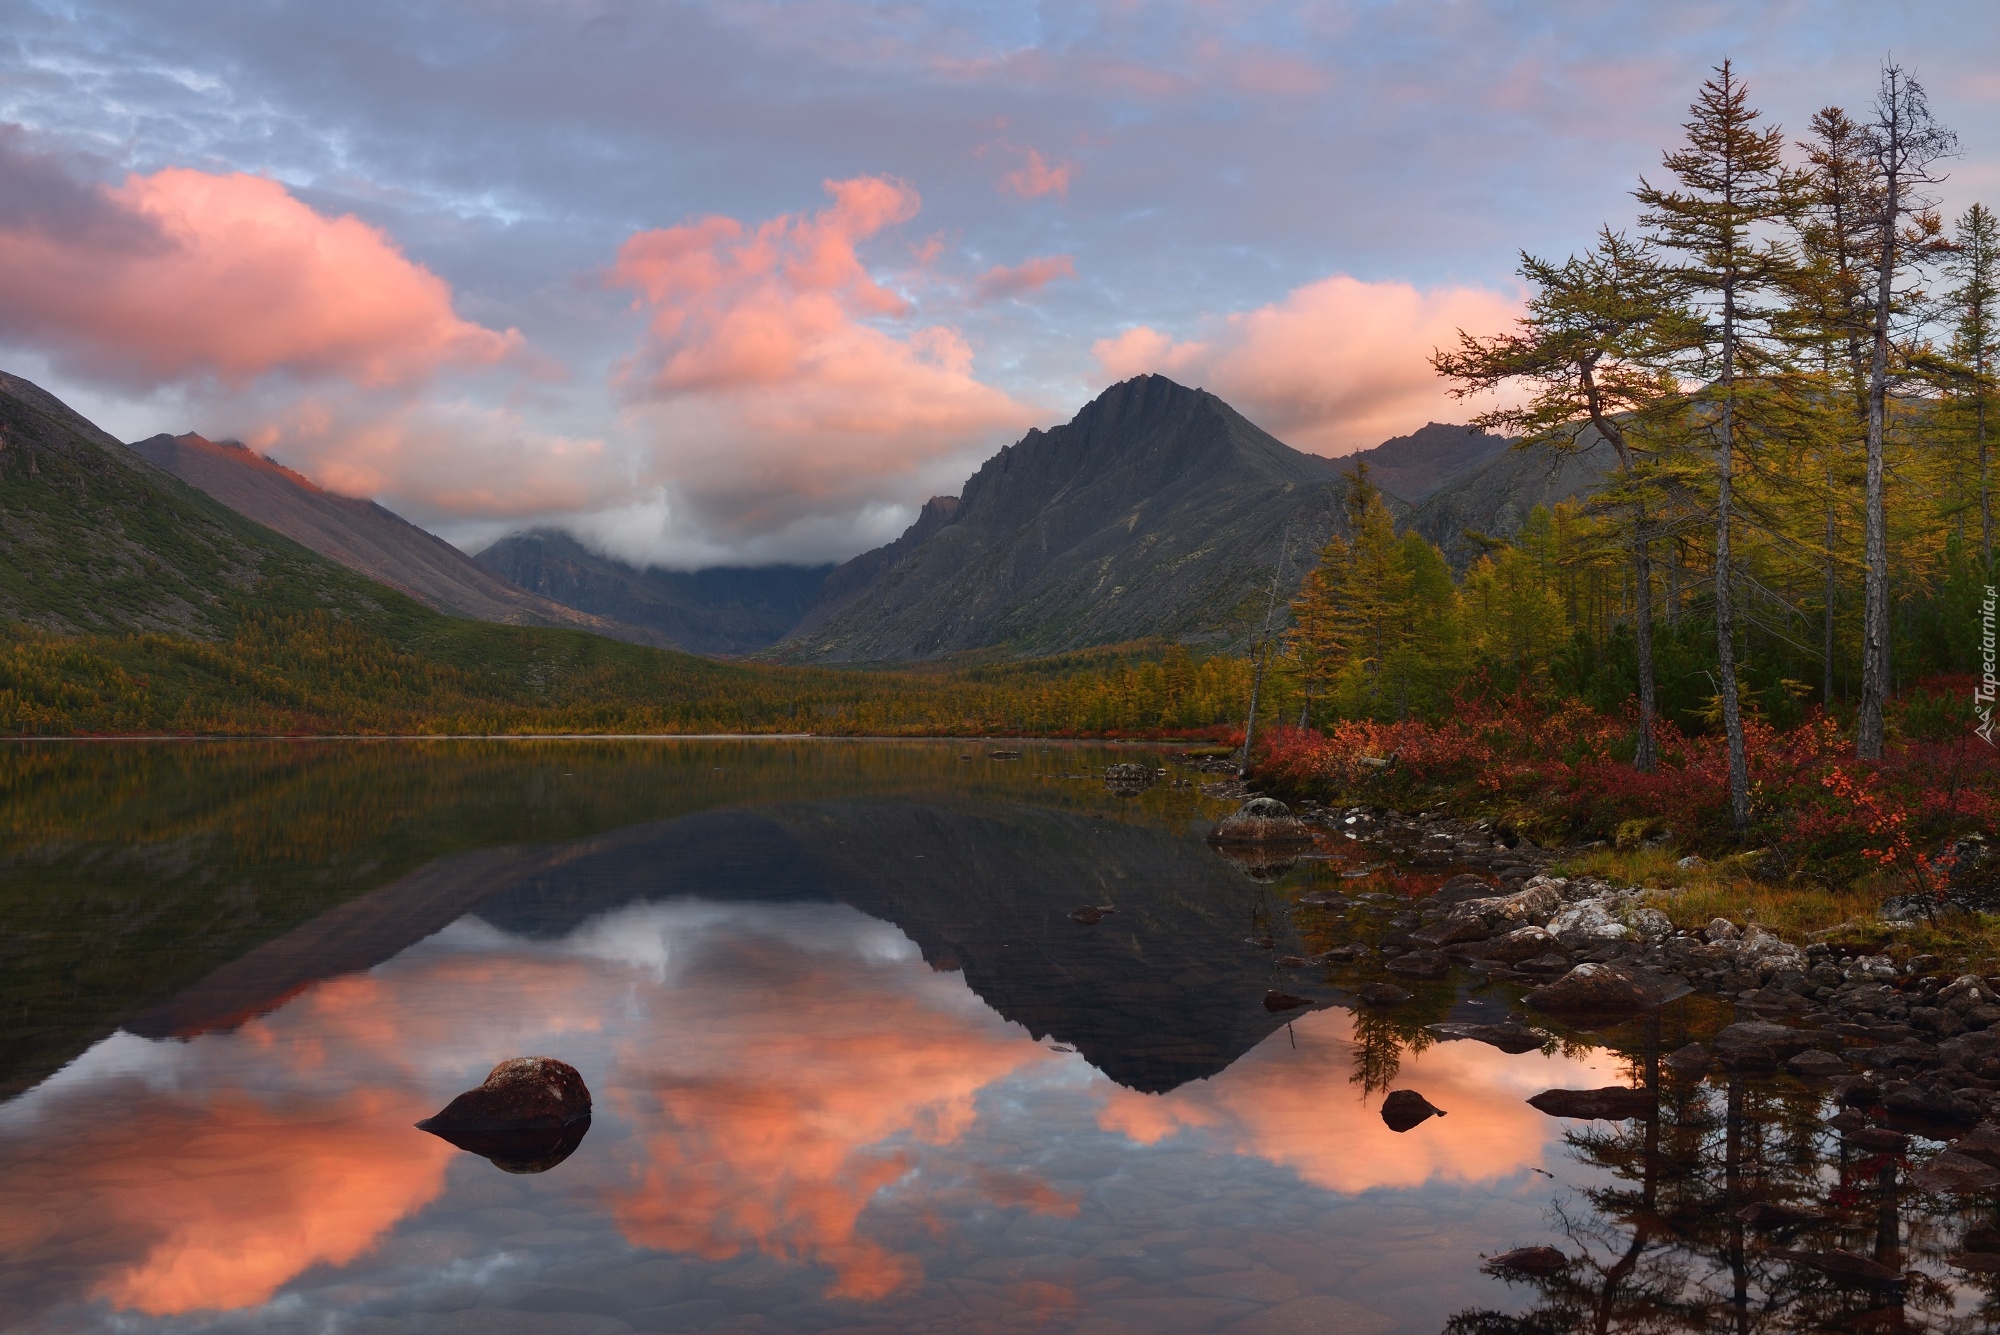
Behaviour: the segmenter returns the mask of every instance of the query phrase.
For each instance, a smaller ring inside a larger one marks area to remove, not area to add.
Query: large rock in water
[[[1545,1012],[1584,1015],[1627,1013],[1657,1007],[1692,990],[1684,981],[1644,970],[1611,964],[1582,963],[1563,976],[1526,996],[1526,1005]]]
[[[445,1109],[415,1125],[460,1148],[490,1159],[505,1171],[523,1173],[546,1171],[570,1156],[588,1131],[592,1110],[591,1096],[580,1074],[569,1064],[545,1056],[508,1059],[495,1066],[481,1086],[458,1095]]]
[[[1224,819],[1210,837],[1216,843],[1297,843],[1311,841],[1311,828],[1295,817],[1284,803],[1268,797],[1257,797],[1249,800],[1237,811]]]

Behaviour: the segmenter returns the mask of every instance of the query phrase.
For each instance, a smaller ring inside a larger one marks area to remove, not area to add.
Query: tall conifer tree
[[[1759,113],[1747,105],[1747,90],[1726,60],[1703,86],[1691,110],[1687,147],[1664,156],[1663,164],[1679,183],[1678,189],[1660,189],[1643,180],[1635,195],[1645,211],[1641,219],[1657,245],[1682,257],[1672,270],[1682,290],[1702,308],[1706,327],[1687,346],[1687,371],[1707,383],[1694,404],[1711,443],[1716,489],[1714,576],[1720,706],[1727,744],[1731,811],[1739,834],[1750,819],[1748,770],[1737,676],[1733,537],[1737,454],[1747,444],[1746,393],[1772,367],[1773,327],[1779,313],[1763,299],[1788,281],[1796,265],[1787,247],[1761,233],[1770,225],[1794,215],[1799,182],[1782,164],[1783,136],[1778,127],[1761,128]]]

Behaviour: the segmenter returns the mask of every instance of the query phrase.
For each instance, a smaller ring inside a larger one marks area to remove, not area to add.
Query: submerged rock
[[[1267,992],[1263,1000],[1263,1006],[1267,1012],[1278,1013],[1311,1006],[1313,1002],[1309,999],[1273,989]]]
[[[1834,1217],[1823,1211],[1780,1204],[1758,1203],[1736,1211],[1736,1217],[1754,1230],[1766,1232],[1801,1228],[1830,1221]]]
[[[1067,915],[1070,919],[1083,925],[1095,925],[1117,911],[1113,905],[1086,905],[1074,909]]]
[[[1985,1195],[2000,1188],[2000,1170],[1984,1162],[1947,1149],[1933,1157],[1927,1164],[1911,1173],[1909,1182],[1920,1189],[1958,1195]]]
[[[577,1070],[566,1063],[545,1056],[508,1059],[495,1066],[480,1087],[462,1093],[438,1113],[415,1126],[465,1150],[486,1157],[507,1172],[524,1173],[546,1171],[569,1157],[589,1130],[592,1108],[590,1093]]]
[[[1701,1044],[1691,1042],[1662,1058],[1662,1064],[1673,1074],[1686,1078],[1695,1078],[1706,1072],[1714,1060],[1713,1054]]]
[[[1529,1098],[1530,1105],[1551,1116],[1592,1120],[1621,1120],[1654,1117],[1657,1105],[1654,1095],[1647,1090],[1613,1086],[1590,1090],[1553,1089]]]
[[[1404,1133],[1432,1117],[1445,1115],[1444,1111],[1431,1104],[1420,1094],[1412,1090],[1395,1090],[1386,1095],[1381,1110],[1382,1121],[1394,1132]]]
[[[1258,797],[1250,800],[1220,823],[1209,839],[1216,843],[1299,843],[1311,841],[1311,827],[1294,816],[1288,806],[1272,798]]]
[[[1505,1273],[1544,1278],[1560,1273],[1569,1263],[1565,1254],[1555,1248],[1543,1245],[1516,1249],[1487,1259],[1486,1264],[1488,1269]]]
[[[1384,967],[1390,972],[1423,979],[1435,979],[1444,977],[1449,970],[1449,962],[1445,956],[1435,951],[1416,950],[1397,956],[1387,961]]]
[[[1807,1267],[1827,1276],[1839,1284],[1851,1287],[1878,1288],[1898,1288],[1905,1282],[1903,1274],[1871,1259],[1846,1250],[1811,1251],[1771,1248],[1764,1253],[1771,1257]]]
[[[1513,1020],[1502,1024],[1483,1024],[1459,1022],[1447,1022],[1427,1026],[1429,1031],[1445,1039],[1467,1039],[1486,1043],[1510,1054],[1519,1054],[1539,1050],[1549,1041],[1549,1035],[1522,1025]]]
[[[1398,1005],[1411,999],[1414,994],[1403,988],[1387,983],[1375,983],[1362,987],[1356,994],[1360,1000],[1371,1006],[1382,1007]]]

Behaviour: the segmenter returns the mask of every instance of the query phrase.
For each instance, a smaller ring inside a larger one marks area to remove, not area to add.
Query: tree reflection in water
[[[1446,1335],[1567,1335],[1571,1332],[1967,1332],[2000,1327],[1994,1277],[1956,1269],[1951,1260],[1989,1246],[1996,1202],[1936,1195],[1909,1187],[1902,1154],[1860,1150],[1829,1124],[1840,1103],[1826,1088],[1738,1070],[1682,1075],[1661,1062],[1667,1030],[1686,1028],[1685,1011],[1669,1021],[1656,1015],[1626,1026],[1610,1040],[1628,1063],[1629,1083],[1650,1093],[1653,1115],[1617,1123],[1585,1122],[1563,1138],[1592,1183],[1551,1207],[1567,1263],[1552,1273],[1524,1274],[1497,1256],[1488,1273],[1531,1292],[1532,1300],[1518,1316],[1487,1308],[1463,1311],[1448,1321]],[[1915,1127],[1917,1138],[1948,1139],[1958,1131]]]

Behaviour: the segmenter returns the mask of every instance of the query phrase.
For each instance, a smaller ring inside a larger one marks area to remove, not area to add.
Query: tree
[[[1467,623],[1479,654],[1511,671],[1522,684],[1542,677],[1568,635],[1568,622],[1555,577],[1556,557],[1553,517],[1545,507],[1535,507],[1516,542],[1480,559],[1467,572],[1464,589]]]
[[[1747,105],[1747,90],[1726,60],[1700,89],[1687,125],[1688,147],[1665,155],[1663,164],[1679,181],[1679,189],[1659,189],[1642,179],[1635,196],[1645,210],[1641,220],[1656,245],[1683,257],[1670,271],[1683,293],[1702,308],[1706,319],[1683,347],[1686,374],[1705,383],[1692,402],[1696,421],[1711,441],[1716,490],[1714,584],[1722,720],[1726,734],[1732,819],[1739,834],[1749,826],[1748,769],[1737,678],[1732,560],[1736,455],[1744,443],[1747,382],[1772,369],[1780,311],[1758,299],[1785,286],[1797,268],[1786,246],[1759,233],[1767,225],[1790,219],[1796,212],[1800,182],[1782,164],[1783,136],[1778,127],[1759,128],[1760,114]]]
[[[1628,428],[1678,393],[1659,365],[1658,350],[1671,345],[1688,320],[1676,301],[1674,286],[1646,248],[1604,228],[1593,251],[1558,265],[1524,253],[1519,272],[1533,286],[1527,312],[1512,334],[1480,339],[1460,330],[1457,350],[1433,352],[1432,367],[1453,381],[1456,398],[1511,384],[1531,386],[1531,397],[1518,407],[1494,409],[1475,417],[1476,424],[1520,431],[1519,447],[1540,445],[1571,452],[1604,439],[1618,458],[1620,496],[1629,514],[1637,602],[1634,625],[1638,660],[1639,722],[1634,767],[1649,772],[1657,766],[1652,586],[1653,499],[1646,474],[1651,455],[1629,436]]]
[[[1951,355],[1965,387],[1961,400],[1968,409],[1977,470],[1982,560],[1989,573],[1992,569],[1994,540],[1988,443],[1988,415],[1994,392],[1995,357],[2000,353],[2000,223],[1985,205],[1975,202],[1956,220],[1946,272],[1955,285],[1945,296],[1953,319]]]
[[[1936,163],[1956,150],[1956,137],[1933,119],[1922,85],[1892,61],[1883,68],[1874,121],[1869,125],[1869,153],[1880,198],[1873,230],[1875,248],[1870,325],[1864,559],[1863,671],[1855,750],[1861,759],[1880,759],[1883,752],[1883,707],[1890,684],[1889,580],[1883,458],[1892,343],[1897,320],[1916,302],[1917,294],[1897,289],[1918,262],[1938,251],[1942,225],[1924,188],[1944,179],[1933,174]]]

